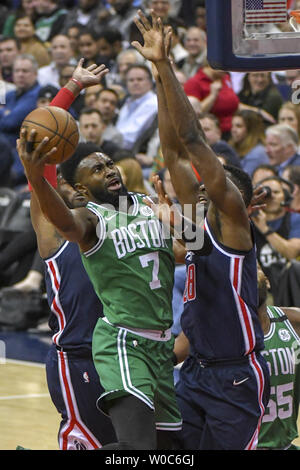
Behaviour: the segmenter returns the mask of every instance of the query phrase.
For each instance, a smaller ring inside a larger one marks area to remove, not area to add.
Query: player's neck
[[[264,335],[265,335],[269,332],[270,326],[270,319],[267,312],[267,305],[265,301],[258,309],[258,315],[259,319]]]

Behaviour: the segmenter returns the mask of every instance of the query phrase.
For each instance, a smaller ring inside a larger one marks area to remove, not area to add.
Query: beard
[[[96,188],[90,189],[90,191],[94,198],[102,204],[108,204],[114,206],[115,209],[119,209],[121,202],[125,198],[127,199],[128,195],[128,191],[124,184],[122,184],[120,189],[116,191],[112,191],[104,189],[100,189]]]

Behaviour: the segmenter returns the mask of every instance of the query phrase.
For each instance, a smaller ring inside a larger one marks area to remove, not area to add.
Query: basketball
[[[24,120],[21,127],[27,129],[27,138],[29,137],[31,130],[36,129],[36,135],[33,144],[33,149],[35,149],[38,145],[46,136],[49,138],[49,142],[44,148],[45,153],[49,152],[52,148],[56,147],[57,151],[53,154],[52,154],[47,162],[49,164],[59,164],[71,157],[77,146],[79,139],[79,133],[77,123],[70,113],[65,110],[64,109],[52,106],[47,106],[45,107],[37,108],[27,115]]]

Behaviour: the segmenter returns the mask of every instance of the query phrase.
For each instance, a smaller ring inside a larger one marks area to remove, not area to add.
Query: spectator
[[[94,0],[78,0],[77,4],[68,12],[65,21],[63,32],[66,33],[69,27],[75,23],[77,23],[84,27],[88,29],[94,29],[94,26],[98,24],[98,15],[101,10],[103,6],[104,1]]]
[[[15,17],[14,32],[15,36],[19,42],[20,46],[20,53],[27,54],[31,54],[35,58],[40,68],[49,64],[51,59],[47,49],[45,45],[36,35],[35,28],[31,17],[26,14],[21,14]]]
[[[105,58],[101,57],[99,53],[98,42],[98,35],[95,31],[84,28],[79,34],[78,45],[80,56],[85,59],[84,64],[85,68],[86,67],[95,63],[98,65],[102,64],[104,59],[105,66],[109,64],[105,62]]]
[[[14,174],[14,184],[21,184],[25,182],[24,172],[19,158],[16,152],[16,140],[19,135],[20,127],[26,115],[36,107],[36,103],[40,86],[37,81],[37,77],[38,65],[35,59],[29,55],[18,55],[14,62],[13,69],[13,78],[16,89],[7,93],[5,106],[0,111],[0,131],[4,133],[12,148],[15,152],[15,159],[12,171]]]
[[[184,74],[189,78],[193,77],[197,73],[199,69],[203,67],[206,60],[206,50],[207,40],[205,31],[204,31],[197,27],[193,26],[188,29],[185,36],[184,41],[184,46],[187,52],[188,52],[188,56],[180,62],[176,64]]]
[[[4,81],[12,83],[13,81],[13,64],[16,57],[20,52],[20,47],[18,41],[14,38],[5,38],[1,37],[0,40],[0,57],[1,77]]]
[[[1,5],[0,8],[0,31],[2,31],[7,17],[9,13],[7,6],[3,5]]]
[[[260,182],[263,186],[268,187],[270,191],[270,195],[265,201],[265,208],[258,211],[251,219],[254,223],[257,249],[257,257],[262,269],[270,282],[271,290],[275,305],[277,305],[277,293],[278,295],[282,271],[287,266],[288,260],[292,260],[296,258],[300,255],[300,214],[287,212],[285,208],[286,200],[286,194],[281,179],[275,176],[272,176]]]
[[[270,116],[269,123],[277,121],[279,109],[283,103],[283,98],[272,80],[270,72],[264,72],[256,71],[247,73],[244,78],[243,87],[241,91],[238,95],[241,103],[266,111]]]
[[[19,7],[8,15],[5,21],[2,32],[3,36],[8,38],[14,36],[14,26],[16,17],[20,14],[24,14],[28,16],[32,19],[33,23],[35,22],[37,15],[35,7],[35,0],[21,0]]]
[[[286,180],[290,181],[293,185],[292,199],[289,206],[289,210],[293,212],[297,212],[300,213],[300,166],[295,166],[291,165],[286,167],[282,175],[282,177]]]
[[[52,38],[50,47],[51,59],[52,59],[50,64],[46,66],[42,67],[38,70],[38,81],[41,86],[44,86],[50,84],[60,89],[59,80],[60,72],[63,66],[68,63],[75,65],[76,63],[71,46],[69,38],[65,35],[60,34]]]
[[[102,118],[100,111],[96,109],[90,108],[84,108],[81,112],[79,116],[79,126],[81,137],[87,142],[91,142],[101,147],[103,152],[112,158],[113,158],[114,154],[120,148],[112,142],[107,140],[103,140],[103,133],[106,126]]]
[[[115,122],[117,117],[118,105],[119,100],[118,95],[114,89],[104,88],[99,92],[94,107],[100,111],[103,120],[106,126],[103,133],[103,140],[109,140],[116,144],[117,146],[122,147],[123,141],[123,137],[121,133],[116,129]]]
[[[220,127],[219,121],[216,116],[210,113],[204,113],[199,115],[199,120],[206,137],[208,143],[214,151],[218,156],[223,156],[227,163],[241,168],[240,160],[234,149],[226,141],[222,140],[222,133]]]
[[[79,35],[82,28],[82,24],[81,26],[80,23],[76,23],[71,25],[66,29],[66,34],[68,37],[70,41],[71,47],[73,52],[73,56],[77,59],[81,58],[80,57],[79,46]]]
[[[35,5],[36,11],[38,15],[38,19],[35,23],[36,33],[42,42],[50,42],[56,36],[61,33],[62,29],[64,25],[67,13],[66,9],[59,6],[61,0],[36,0]]]
[[[129,42],[131,41],[130,34],[131,26],[134,18],[137,12],[137,8],[133,4],[133,0],[109,0],[109,4],[111,7],[108,16],[104,17],[104,21],[94,25],[95,30],[100,32],[104,28],[112,29],[116,29],[123,33],[123,40]]]
[[[300,165],[300,156],[297,152],[299,144],[299,138],[297,132],[289,126],[281,124],[277,124],[269,127],[266,130],[266,151],[268,155],[270,163],[275,166],[280,177],[285,167],[289,165]]]
[[[288,125],[293,128],[294,128],[300,138],[300,115],[299,106],[289,101],[284,103],[281,107],[279,111],[278,118],[278,123],[280,124],[284,124]],[[300,149],[298,147],[298,154]]]
[[[197,74],[189,79],[185,84],[184,89],[192,104],[196,112],[210,112],[218,117],[219,120],[223,138],[227,141],[229,139],[233,115],[237,110],[239,106],[239,100],[232,88],[229,74],[223,71],[212,69],[208,64],[198,70]]]
[[[123,147],[132,150],[139,142],[147,130],[151,128],[157,116],[157,98],[153,88],[152,75],[147,66],[141,65],[133,65],[129,67],[126,76],[126,84],[129,95],[122,107],[120,109],[119,115],[116,126],[123,136],[124,140]]]
[[[36,103],[36,107],[40,107],[49,106],[51,101],[55,97],[59,90],[51,85],[48,85],[44,87],[41,87],[38,93],[37,101]]]
[[[266,178],[273,176],[278,176],[278,174],[276,170],[272,165],[268,164],[262,164],[257,167],[254,171],[252,175],[252,184],[254,188],[258,185],[260,184],[260,182]]]
[[[130,191],[135,192],[143,194],[148,194],[148,190],[145,183],[141,166],[137,160],[129,152],[125,151],[120,151],[122,152],[117,152],[114,156],[116,163],[116,165],[120,172],[124,183],[129,192]],[[120,157],[122,153],[125,154],[125,156],[121,158]],[[129,154],[126,158],[126,152]]]
[[[102,62],[106,63],[110,71],[113,73],[116,71],[116,59],[118,55],[123,49],[123,35],[119,30],[110,28],[111,29],[106,29],[100,32],[98,36],[98,41],[97,41],[99,53],[101,57],[107,59]]]
[[[206,17],[205,0],[182,0],[182,5],[180,10],[179,15],[187,26],[196,26],[205,31],[206,29]]]
[[[251,176],[256,167],[261,164],[269,164],[269,159],[264,147],[265,135],[265,127],[261,116],[250,110],[242,110],[235,113],[232,120],[231,137],[229,142],[236,152],[240,159],[242,169]]]
[[[143,64],[144,62],[143,58],[140,55],[135,49],[127,49],[120,51],[116,58],[116,69],[114,73],[109,72],[106,76],[106,83],[107,87],[115,89],[118,94],[120,99],[123,99],[127,93],[126,88],[126,73],[130,65],[137,64]]]
[[[94,85],[86,89],[83,96],[84,98],[84,106],[87,107],[91,108],[95,107],[100,91],[104,88],[103,87],[101,84],[96,84],[98,85]]]

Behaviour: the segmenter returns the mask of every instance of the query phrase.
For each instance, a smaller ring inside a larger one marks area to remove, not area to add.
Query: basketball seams
[[[37,123],[33,121],[29,120],[24,120],[23,123],[24,124],[28,123],[33,124],[47,130],[48,131],[66,141],[73,147],[75,146],[67,139],[69,138],[64,137],[59,133],[54,131],[46,126],[40,123]],[[72,132],[75,133],[76,133],[76,131]]]
[[[29,131],[36,128],[37,133],[36,137],[38,140],[33,141],[34,148],[42,142],[42,138],[48,134],[49,140],[44,150],[47,151],[52,147],[57,147],[57,151],[53,156],[53,161],[48,163],[60,163],[70,157],[74,152],[78,143],[79,135],[78,126],[76,121],[68,111],[61,108],[55,107],[51,109],[46,107],[33,110],[39,112],[30,116],[31,113],[25,118],[21,126],[24,127]]]

